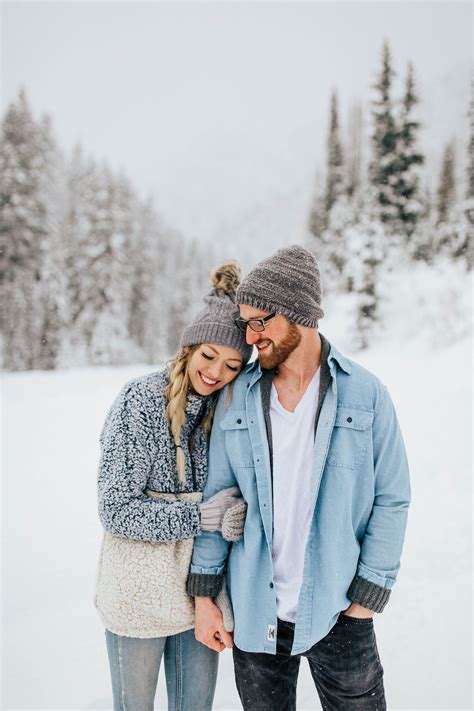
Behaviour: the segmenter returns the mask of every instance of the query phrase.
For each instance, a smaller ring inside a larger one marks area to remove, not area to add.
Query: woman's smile
[[[218,384],[219,380],[216,380],[204,375],[201,371],[198,371],[198,372],[203,383],[209,387],[213,387]]]

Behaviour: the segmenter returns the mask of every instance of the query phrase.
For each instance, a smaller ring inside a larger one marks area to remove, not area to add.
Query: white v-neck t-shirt
[[[319,394],[320,370],[318,369],[293,413],[288,411],[279,402],[276,387],[272,385],[270,405],[273,451],[273,518],[274,522],[272,555],[278,618],[292,622],[296,621],[298,598],[303,574],[305,551],[311,522],[312,502],[309,497],[314,455],[314,428]]]

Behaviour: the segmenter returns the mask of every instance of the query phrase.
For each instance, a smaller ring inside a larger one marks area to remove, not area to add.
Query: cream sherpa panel
[[[95,603],[105,627],[118,635],[142,638],[148,638],[172,635],[194,627],[194,606],[192,598],[186,593],[186,580],[188,575],[194,539],[157,543],[121,538],[105,532],[103,538],[96,586]],[[202,498],[202,492],[183,494],[159,494],[149,491],[147,493],[154,498],[179,500],[199,502]]]

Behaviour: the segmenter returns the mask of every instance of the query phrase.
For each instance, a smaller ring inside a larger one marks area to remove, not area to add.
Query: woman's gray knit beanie
[[[236,290],[239,284],[241,272],[237,262],[231,261],[217,267],[210,273],[210,281],[213,288],[204,299],[206,306],[198,314],[192,323],[184,329],[180,343],[181,347],[205,343],[221,344],[235,349],[243,356],[244,364],[249,360],[252,352],[252,346],[246,343],[246,334],[237,327],[235,320],[239,315],[239,311],[235,301]]]
[[[321,291],[320,274],[317,262],[312,253],[297,244],[277,250],[274,255],[258,263],[239,285],[236,296],[237,303],[248,305],[267,312],[276,312],[285,316],[293,323],[309,327],[317,327],[319,319],[323,317],[324,313],[321,307]]]

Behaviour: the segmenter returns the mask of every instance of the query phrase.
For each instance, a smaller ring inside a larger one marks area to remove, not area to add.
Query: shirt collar
[[[331,364],[332,361],[335,361],[340,368],[347,374],[350,375],[352,371],[352,367],[349,360],[338,351],[333,345],[329,343],[328,363]]]

